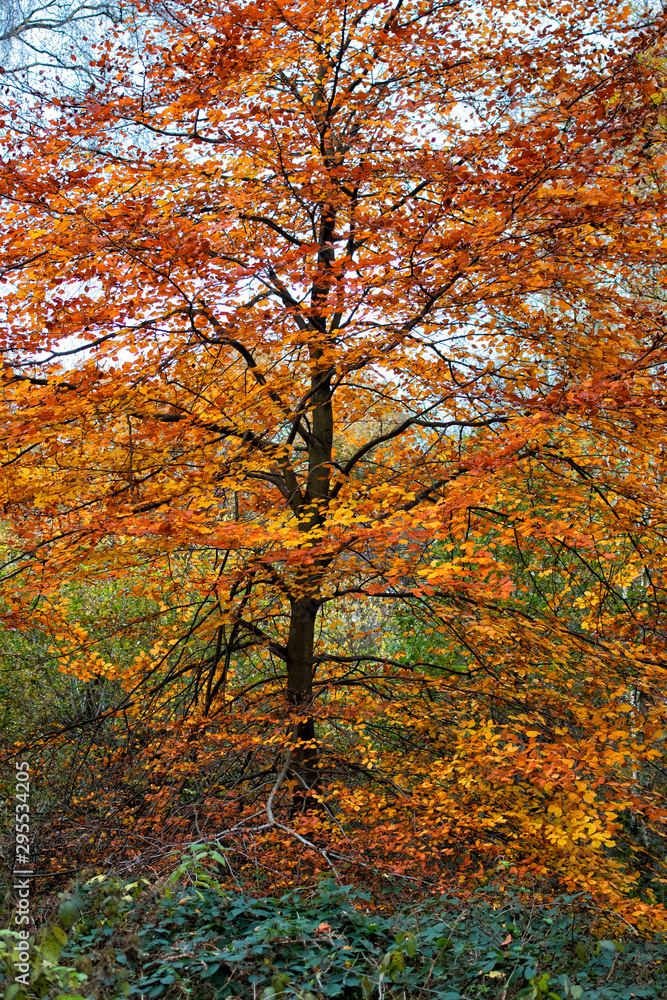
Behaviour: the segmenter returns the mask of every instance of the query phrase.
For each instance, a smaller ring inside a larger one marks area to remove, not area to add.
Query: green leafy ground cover
[[[128,884],[113,878],[95,878],[63,898],[32,946],[30,989],[13,982],[11,954],[16,938],[9,930],[0,935],[0,964],[5,1000],[40,997],[52,1000],[115,1000],[125,997],[147,1000],[249,998],[253,1000],[341,998],[345,1000],[458,1000],[488,998],[503,1000],[624,1000],[667,997],[667,943],[630,937],[598,940],[590,931],[593,909],[583,896],[562,896],[550,904],[538,903],[528,892],[498,895],[497,900],[442,898],[392,912],[374,912],[365,894],[324,881],[315,894],[290,893],[279,898],[256,898],[221,887],[209,868],[218,853],[202,849],[181,864],[170,880],[152,887],[146,879]]]

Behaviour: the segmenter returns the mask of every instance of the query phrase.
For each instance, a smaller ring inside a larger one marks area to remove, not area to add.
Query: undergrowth
[[[566,1000],[631,1000],[635,998],[664,998],[667,994],[667,948],[664,939],[649,941],[628,935],[598,940],[591,931],[594,909],[585,895],[565,895],[544,904],[526,890],[464,900],[444,897],[423,902],[422,906],[378,912],[364,893],[324,880],[315,891],[258,899],[223,887],[215,878],[215,865],[225,860],[219,852],[199,844],[165,883],[153,885],[145,878],[131,883],[98,875],[64,895],[31,942],[29,987],[14,980],[17,936],[13,931],[0,932],[0,966],[5,1000],[118,1000],[125,997],[138,1000],[216,1000],[232,996],[256,1000],[323,1000],[332,996],[347,1000]]]

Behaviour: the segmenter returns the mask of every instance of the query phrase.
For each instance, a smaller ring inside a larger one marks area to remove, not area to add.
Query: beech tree
[[[659,837],[664,823],[659,768],[665,731],[663,626],[665,377],[663,170],[662,14],[639,16],[606,0],[597,5],[401,0],[170,3],[137,12],[154,19],[138,53],[113,34],[96,49],[86,99],[53,97],[39,127],[19,128],[16,108],[6,99],[0,261],[3,276],[2,503],[8,531],[4,583],[6,628],[42,622],[63,671],[118,680],[124,717],[154,727],[137,759],[156,786],[122,822],[139,837],[163,821],[175,782],[227,770],[196,821],[275,851],[291,844],[325,863],[365,864],[437,883],[508,869],[595,890],[634,921],[662,921],[656,900],[627,902],[638,880],[619,845],[629,811]],[[67,589],[113,579],[143,602],[141,616],[102,622],[108,634],[151,638],[129,666],[103,657],[95,630],[69,612]],[[419,619],[422,659],[387,637],[394,606]],[[190,829],[182,811],[171,829]]]

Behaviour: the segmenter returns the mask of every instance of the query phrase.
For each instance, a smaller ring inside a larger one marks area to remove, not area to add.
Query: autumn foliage
[[[0,493],[5,527],[2,611],[5,629],[43,628],[62,672],[116,691],[87,787],[72,786],[57,825],[62,842],[86,856],[91,823],[104,826],[107,858],[165,849],[194,835],[215,836],[289,880],[329,868],[372,882],[384,873],[430,889],[518,879],[548,888],[586,889],[633,924],[662,927],[667,724],[665,630],[667,411],[665,132],[661,19],[610,3],[534,2],[261,0],[255,3],[173,2],[139,8],[140,35],[111,34],[95,52],[96,85],[83,96],[38,97],[27,108],[6,96],[0,184],[0,266],[3,275]],[[122,613],[73,611],[73,591],[94,594],[109,584],[129,597]],[[43,732],[37,754],[72,738]],[[105,654],[110,635],[133,654]]]

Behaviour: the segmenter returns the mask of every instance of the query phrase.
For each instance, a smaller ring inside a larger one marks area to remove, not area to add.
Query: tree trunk
[[[308,474],[299,514],[299,530],[308,533],[324,524],[330,496],[330,484],[332,467],[334,422],[332,399],[332,374],[329,360],[323,362],[324,349],[328,340],[326,312],[321,311],[328,301],[332,277],[336,212],[334,206],[322,205],[319,236],[318,273],[311,288],[311,303],[313,310],[310,322],[312,335],[309,345],[309,353],[312,364],[310,404],[311,428],[308,440]],[[327,561],[315,560],[315,566],[297,573],[296,591],[292,600],[287,650],[288,700],[290,707],[297,717],[292,733],[295,745],[292,757],[292,771],[299,784],[293,796],[292,815],[299,811],[308,811],[316,806],[312,796],[320,776],[315,727],[312,709],[313,690],[315,622],[321,601],[313,595],[318,593],[324,567]],[[325,107],[323,92],[320,96],[320,106]]]
[[[289,634],[287,648],[288,699],[291,708],[298,716],[292,731],[295,746],[292,758],[292,770],[299,784],[293,796],[292,814],[310,809],[312,800],[311,792],[316,788],[319,777],[319,769],[317,751],[315,744],[315,726],[312,714],[313,682],[313,658],[315,625],[319,602],[311,597],[300,597],[292,602]]]

